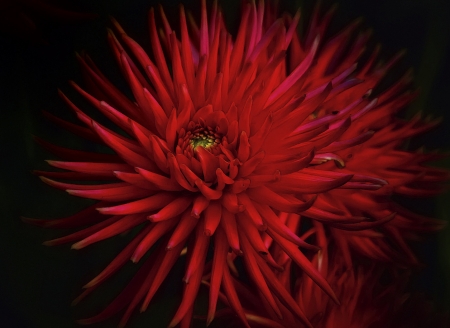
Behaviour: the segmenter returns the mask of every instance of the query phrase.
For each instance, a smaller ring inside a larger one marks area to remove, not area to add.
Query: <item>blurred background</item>
[[[151,0],[69,0],[48,2],[75,12],[93,13],[98,16],[58,20],[33,8],[24,8],[22,14],[11,6],[22,2],[0,0],[0,221],[0,325],[4,327],[42,328],[55,327],[79,327],[75,320],[98,312],[122,287],[132,275],[132,265],[99,289],[98,293],[75,307],[69,306],[85,284],[103,268],[126,243],[128,238],[120,236],[78,251],[70,250],[70,245],[55,247],[42,246],[41,242],[63,235],[63,232],[29,226],[20,220],[20,216],[39,218],[55,218],[70,215],[90,203],[50,188],[30,172],[34,169],[49,169],[44,160],[55,158],[32,140],[34,135],[63,146],[94,150],[93,146],[58,128],[43,117],[41,111],[46,110],[62,118],[74,121],[74,117],[57,95],[58,88],[73,96],[68,80],[83,82],[74,53],[86,51],[106,75],[125,91],[124,84],[106,40],[106,27],[111,27],[108,16],[112,15],[120,22],[128,34],[147,49],[149,45],[147,23],[148,9],[159,2]],[[409,117],[420,110],[434,117],[444,117],[441,125],[434,130],[411,141],[410,147],[417,148],[423,144],[428,150],[439,149],[450,152],[450,117],[449,113],[450,77],[450,3],[443,0],[387,0],[371,1],[341,0],[330,31],[337,31],[355,18],[364,17],[363,26],[374,28],[373,39],[383,45],[382,56],[386,59],[405,48],[408,52],[396,69],[401,73],[411,66],[414,70],[415,84],[420,90],[420,96],[403,114]],[[412,284],[413,290],[433,301],[437,311],[450,309],[450,228],[421,242],[416,251],[424,266],[416,271]],[[146,313],[133,317],[128,327],[166,327],[179,301],[181,282],[178,275],[172,273]],[[444,220],[450,221],[450,193],[435,198],[411,201],[410,205],[415,211]],[[281,1],[281,7],[292,12],[301,4],[303,17],[309,17],[314,1]],[[227,22],[232,26],[237,22],[239,1],[235,0],[223,5]],[[177,1],[162,1],[168,15],[178,17]],[[91,327],[112,327],[118,322],[117,318]],[[182,2],[196,13],[199,1]],[[435,164],[450,168],[449,158]],[[323,7],[333,5],[333,1],[325,0]],[[37,30],[33,32],[29,19],[33,20]],[[175,270],[182,269],[184,264],[179,262]]]

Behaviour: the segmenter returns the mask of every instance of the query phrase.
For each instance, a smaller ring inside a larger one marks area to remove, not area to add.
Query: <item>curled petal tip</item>
[[[83,246],[81,242],[80,242],[73,244],[71,247],[71,249],[79,250],[79,249],[83,248]]]
[[[87,289],[93,286],[94,285],[96,284],[94,283],[90,282],[81,287],[84,289]]]

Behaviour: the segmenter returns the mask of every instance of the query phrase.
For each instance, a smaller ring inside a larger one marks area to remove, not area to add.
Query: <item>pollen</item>
[[[218,133],[212,128],[203,126],[199,124],[195,126],[192,130],[187,132],[185,136],[183,141],[182,146],[187,152],[192,154],[197,151],[199,146],[213,153],[214,153],[218,150],[218,146],[221,142],[222,136]]]
[[[194,151],[195,151],[198,146],[200,146],[206,149],[208,149],[217,145],[218,144],[215,139],[215,138],[209,135],[202,133],[198,133],[194,135],[193,135],[190,140],[190,144],[192,147]]]

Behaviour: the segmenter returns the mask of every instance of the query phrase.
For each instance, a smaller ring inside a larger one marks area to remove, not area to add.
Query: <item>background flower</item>
[[[56,88],[56,86],[60,86],[64,84],[68,76],[76,76],[78,69],[75,65],[71,66],[72,64],[73,58],[64,53],[62,57],[55,56],[62,53],[61,51],[54,48],[49,52],[44,54],[38,51],[36,56],[28,58],[27,56],[22,57],[22,58],[26,64],[27,62],[29,66],[24,66],[38,70],[38,68],[33,66],[33,60],[37,57],[41,56],[43,57],[50,56],[54,56],[52,62],[48,61],[48,65],[40,68],[44,72],[40,72],[33,77],[32,75],[30,80],[29,79],[26,81],[30,81],[29,89],[25,90],[30,90],[30,94],[34,96],[33,100],[39,99],[39,97],[42,97],[42,105],[40,105],[42,108],[48,104],[48,99],[55,99],[54,95],[54,91]],[[19,179],[15,179],[14,182],[18,182],[18,184],[21,187],[17,189],[11,188],[7,190],[10,191],[7,195],[6,194],[4,199],[9,199],[6,197],[12,197],[12,199],[16,199],[15,193],[11,190],[20,190],[22,193],[22,190],[34,190],[36,187],[36,190],[41,190],[45,189],[45,194],[47,194],[50,199],[56,199],[52,197],[59,197],[54,193],[50,192],[43,187],[41,186],[37,186],[37,184],[31,180],[24,180],[24,177]],[[28,148],[21,147],[16,143],[12,144],[8,143],[12,145],[10,149],[14,149],[15,150],[11,153],[19,159],[13,163],[15,163],[23,163],[23,159],[27,156],[34,156],[33,153],[37,151],[34,145],[30,144]],[[8,124],[3,131],[8,132],[13,135],[20,136],[14,140],[28,140],[29,138],[27,134],[22,138],[20,133],[24,132],[25,134],[27,133],[26,128],[22,125]],[[26,122],[23,124],[32,124],[27,115],[22,114],[22,112],[16,110],[9,114],[14,119],[8,120],[4,120],[3,123],[12,122],[16,119],[17,121]],[[139,21],[145,22],[146,9],[139,11],[137,16],[141,15],[141,19],[136,18],[135,20],[133,17],[133,23],[130,23],[131,26],[131,30],[129,30],[127,25],[127,31],[134,36],[140,33],[145,27],[136,28],[133,34],[133,24],[137,24],[135,22]],[[40,208],[42,206],[42,202],[45,196],[40,195],[39,193],[34,192],[29,196],[16,196],[19,198],[17,199],[31,198],[32,195],[34,199],[30,201],[35,204],[36,208]],[[19,213],[18,210],[18,203],[12,202],[6,202],[7,204],[6,211],[10,210],[9,215],[6,216],[11,218],[11,214],[17,213],[16,218]],[[20,84],[12,82],[13,90],[19,91],[19,95],[16,99],[21,99],[23,105],[30,96],[23,90],[19,90],[13,86],[16,86]],[[38,119],[39,121],[39,126],[43,125],[46,129],[41,129],[44,131],[38,131],[40,136],[45,135],[50,132],[45,132],[44,130],[50,129],[50,125],[44,122],[39,118],[39,114],[33,115],[35,116],[30,116]],[[17,266],[17,263],[21,263],[18,256],[12,258],[6,257],[7,261],[11,264],[7,267],[13,268],[18,267],[20,268],[22,266]],[[12,81],[15,82],[14,78],[20,81],[22,81],[18,76],[24,76],[24,74],[29,74],[29,72],[20,72],[21,67],[17,66],[12,67],[16,68],[15,75],[7,75],[13,77]],[[66,213],[68,204],[73,202],[71,200],[61,204],[60,213],[55,212],[59,209],[55,209],[54,215],[59,216],[62,214]],[[77,289],[86,280],[78,280],[78,273],[73,273],[72,277],[77,281],[75,284],[75,286],[78,282],[78,286],[76,286],[72,289],[74,294]],[[48,295],[47,293],[47,297],[43,297],[43,304],[53,304],[52,306],[56,307],[53,302],[54,295]],[[99,29],[99,34],[98,38],[94,38],[92,34],[87,37],[95,42],[99,42],[97,40],[104,40],[103,31]],[[39,80],[42,85],[42,76],[46,75],[43,73],[47,73],[48,79],[50,83],[45,87],[49,87],[47,90],[44,86],[39,84]],[[72,263],[67,256],[66,252],[62,252],[59,259],[61,262],[69,261],[65,263]],[[9,177],[5,176],[5,186],[13,186],[13,180]],[[128,13],[132,10],[133,4],[123,6],[124,9],[125,7],[123,15],[126,16],[127,10],[129,10]],[[25,155],[24,153],[20,153],[21,155],[17,156],[18,153],[18,149],[22,149],[29,149],[29,155]],[[33,215],[37,212],[30,209],[30,211],[25,213],[21,210],[20,214]],[[56,236],[49,233],[42,233],[48,235],[44,237],[43,236],[42,240],[48,239]],[[65,68],[66,66],[62,64],[61,58],[67,58],[68,68]],[[55,104],[49,106],[53,106],[55,110],[54,112],[55,114],[60,106],[60,104],[55,102]],[[36,241],[35,233],[34,229],[30,235],[30,239]],[[105,62],[103,67],[111,67],[115,65],[110,62]],[[47,215],[49,213],[48,208],[42,210],[41,216]],[[399,45],[393,44],[391,49],[393,53],[397,50]],[[345,10],[341,9],[339,13],[338,17],[342,17],[345,16]],[[117,247],[117,249],[121,249],[121,245],[115,247],[112,243],[104,247],[109,248]],[[99,258],[102,258],[106,255],[98,249],[98,254]],[[56,64],[56,69],[61,71],[57,73],[49,68],[52,67]],[[10,236],[14,236],[12,234],[3,240],[7,243],[11,241]],[[41,157],[35,162],[38,163],[43,159],[49,157],[46,155]],[[37,261],[35,266],[39,268],[42,262],[41,259]],[[48,273],[54,275],[54,277],[60,276],[61,273],[47,272]],[[87,257],[96,258],[95,249],[93,255],[86,254]],[[26,278],[30,270],[24,271],[21,271]],[[105,49],[105,53],[109,53],[107,46],[97,47]],[[30,169],[37,166],[34,164],[32,165],[27,165],[26,168]],[[16,172],[16,169],[12,169],[8,166],[5,168],[9,168],[8,172]],[[55,254],[54,256],[60,252],[57,251],[53,251],[45,254]],[[61,308],[56,311],[59,313],[64,313],[62,304]],[[48,292],[52,293],[52,289],[48,288],[46,291],[42,291],[43,293]],[[101,54],[99,56],[108,60],[108,56]],[[65,276],[69,279],[71,275],[68,271]],[[40,270],[46,270],[45,265],[44,268],[36,270],[38,274]],[[37,96],[38,90],[41,90],[41,96]],[[70,137],[66,142],[70,145],[71,141]],[[13,229],[5,229],[5,231],[16,231]],[[29,241],[21,241],[21,245],[26,243]],[[385,45],[385,41],[383,37],[380,38]],[[50,140],[56,136],[48,136]],[[80,203],[78,207],[82,207],[85,205]],[[354,12],[353,15],[362,13],[360,12]],[[57,134],[64,133],[60,131],[56,131]],[[416,35],[414,41],[418,42]],[[23,174],[23,169],[20,173],[21,177]],[[445,66],[440,70],[445,71]],[[86,272],[85,276],[87,280],[88,275]],[[374,25],[370,21],[368,25]],[[72,286],[74,282],[67,284]],[[3,99],[14,99],[6,97]],[[12,246],[7,249],[14,249]],[[33,285],[40,285],[34,282]],[[409,6],[407,10],[412,10]],[[54,267],[49,265],[49,268],[54,268]],[[378,31],[377,26],[374,30]],[[441,44],[436,43],[437,47]],[[80,266],[75,265],[76,269]],[[78,255],[73,255],[77,258],[78,258]],[[89,49],[89,53],[93,53]],[[72,72],[68,72],[68,70],[72,70]],[[14,241],[13,245],[17,245]],[[35,245],[35,242],[31,243],[31,244]],[[20,252],[28,252],[23,250]],[[86,269],[86,271],[90,271],[90,269]],[[144,323],[146,319],[142,319]],[[32,108],[35,108],[36,103]],[[398,38],[394,40],[397,42]],[[6,166],[10,164],[5,163]],[[98,266],[96,270],[100,269]],[[71,293],[69,291],[66,295]],[[16,106],[15,109],[20,107]],[[51,51],[54,51],[53,55]],[[65,270],[62,267],[61,270]],[[36,277],[40,277],[37,274]],[[144,36],[142,39],[145,40]],[[87,35],[89,33],[84,33]],[[74,42],[79,42],[75,40]],[[58,111],[58,116],[60,113]],[[20,249],[19,247],[15,249]],[[53,262],[52,260],[48,262]],[[84,262],[83,260],[79,262]],[[75,211],[75,208],[72,209]],[[344,14],[343,16],[340,14]],[[398,19],[396,16],[396,20]],[[15,166],[18,164],[14,164]],[[69,313],[68,311],[65,313]],[[350,17],[353,18],[354,16]],[[37,83],[30,83],[35,82]],[[445,40],[445,38],[442,39]],[[18,165],[24,165],[20,164]],[[29,245],[26,246],[29,247]],[[61,255],[64,254],[64,256]],[[21,198],[20,197],[25,197]]]
[[[400,268],[359,258],[350,269],[347,265],[342,253],[332,240],[324,238],[325,232],[321,226],[315,224],[313,228],[307,230],[305,234],[312,236],[321,247],[321,252],[311,255],[312,262],[330,283],[340,299],[341,305],[335,304],[309,277],[295,271],[292,266],[287,270],[277,275],[281,284],[295,296],[296,301],[303,310],[313,326],[318,328],[341,327],[359,328],[364,327],[376,328],[387,327],[449,327],[449,314],[446,309],[440,313],[435,309],[441,307],[429,300],[422,294],[408,291],[408,284],[412,273],[410,269]],[[242,300],[246,315],[250,323],[255,327],[297,327],[302,324],[293,316],[283,309],[283,319],[281,320],[273,313],[265,302],[259,298],[252,288],[239,279],[233,279],[234,283]],[[231,322],[236,321],[229,308],[225,307],[218,312],[218,316],[229,317]],[[285,254],[278,252],[273,252],[274,258],[278,261],[285,259]],[[204,285],[208,285],[207,277]]]

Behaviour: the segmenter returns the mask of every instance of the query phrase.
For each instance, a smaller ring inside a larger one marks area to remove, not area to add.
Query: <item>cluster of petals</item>
[[[286,270],[276,275],[280,287],[290,293],[298,306],[303,310],[311,325],[316,328],[335,328],[344,327],[355,328],[366,327],[370,328],[411,327],[447,327],[450,323],[448,313],[437,313],[435,305],[422,295],[406,292],[411,273],[410,269],[401,269],[375,262],[365,261],[358,261],[352,268],[348,267],[342,253],[333,240],[327,238],[324,227],[319,224],[316,224],[305,232],[305,236],[315,239],[322,251],[312,254],[309,258],[318,271],[325,277],[332,287],[340,301],[339,305],[335,303],[316,285],[312,279],[300,272],[296,272],[283,252],[274,248],[272,252],[275,260],[284,261]],[[233,282],[236,291],[242,302],[243,311],[246,318],[252,327],[266,327],[277,328],[305,326],[285,307],[281,306],[283,318],[278,317],[265,299],[260,297],[253,287],[236,278]],[[222,302],[228,306],[219,310],[215,316],[225,318],[232,322],[236,320],[225,296],[221,294]],[[205,274],[203,283],[209,287],[209,274]],[[290,218],[290,221],[301,221],[297,218]]]
[[[333,303],[340,303],[331,283],[306,254],[320,250],[320,243],[307,243],[298,228],[303,217],[322,230],[325,237],[333,241],[347,267],[351,267],[353,252],[380,261],[416,261],[407,243],[419,233],[440,229],[440,222],[411,213],[391,200],[393,193],[415,196],[426,196],[437,193],[448,173],[422,165],[437,156],[401,150],[402,141],[434,126],[435,122],[423,123],[419,117],[404,122],[395,116],[415,95],[409,91],[411,79],[408,74],[376,97],[373,90],[399,56],[382,65],[377,64],[377,47],[363,63],[358,63],[371,33],[364,31],[355,36],[358,20],[327,41],[323,38],[333,11],[320,15],[318,8],[313,14],[307,33],[301,38],[297,31],[300,14],[278,16],[275,9],[261,1],[244,3],[237,34],[233,37],[227,30],[217,2],[212,2],[210,13],[202,0],[200,25],[180,5],[179,36],[172,28],[163,10],[159,14],[163,26],[158,30],[154,8],[149,13],[151,55],[147,54],[113,19],[114,31],[109,31],[108,40],[132,94],[132,100],[115,87],[87,55],[79,57],[88,88],[72,84],[79,94],[117,127],[111,128],[94,119],[60,92],[61,97],[83,124],[75,124],[46,113],[47,118],[83,138],[110,147],[115,154],[98,153],[68,149],[38,139],[39,143],[62,159],[47,162],[59,171],[36,171],[44,182],[75,196],[97,200],[95,204],[72,216],[57,220],[26,219],[33,224],[56,228],[79,228],[75,233],[46,242],[49,246],[73,242],[72,248],[78,249],[139,227],[138,233],[101,273],[88,283],[77,301],[88,295],[130,260],[143,263],[123,292],[99,314],[79,322],[96,323],[124,310],[120,324],[124,325],[135,310],[144,311],[180,256],[186,256],[183,298],[169,326],[188,327],[191,323],[195,300],[202,282],[210,285],[207,324],[214,319],[218,300],[222,299],[248,328],[250,320],[241,303],[243,298],[236,275],[235,261],[242,261],[248,275],[270,314],[311,327],[311,321],[301,303],[285,288],[280,277],[292,265]]]

